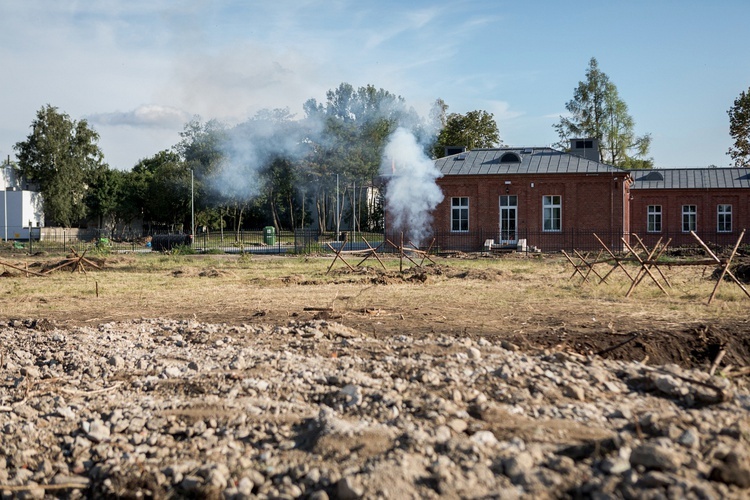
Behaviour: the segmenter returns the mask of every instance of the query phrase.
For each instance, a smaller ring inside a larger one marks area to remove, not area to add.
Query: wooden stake
[[[710,368],[709,373],[710,376],[713,376],[715,372],[726,353],[725,349],[721,349],[714,360]]]
[[[750,298],[750,293],[738,279],[734,275],[729,268],[740,244],[745,234],[744,228],[737,241],[729,258],[726,263],[723,263],[698,236],[695,232],[691,231],[691,234],[715,261],[723,267],[722,271],[709,299],[708,304],[710,305],[717,292],[720,285],[725,275],[729,275],[733,280],[745,293]]]
[[[665,295],[669,295],[668,293],[651,272],[639,255],[635,252],[628,242],[627,242],[624,237],[621,239],[626,247],[627,247],[641,265],[642,270],[646,272]],[[626,295],[626,297],[629,297],[636,286],[637,286],[638,282],[634,281]]]
[[[597,240],[604,248],[607,253],[611,256],[611,258],[615,260],[617,267],[621,268],[630,280],[633,281],[632,277],[625,267],[621,264],[621,259],[617,257],[601,239],[594,232],[594,236]],[[614,270],[614,265],[613,268],[607,276]]]
[[[340,259],[352,272],[355,269],[350,265],[344,259],[341,255],[341,253],[345,246],[348,240],[348,233],[346,233],[344,240],[339,248],[336,252],[334,259],[331,263],[326,273],[327,274],[329,273],[337,259]],[[333,249],[329,242],[329,248]]]

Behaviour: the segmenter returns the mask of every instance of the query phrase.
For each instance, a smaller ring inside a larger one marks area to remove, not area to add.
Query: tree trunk
[[[278,212],[276,204],[276,197],[273,191],[269,195],[269,203],[272,215],[273,223],[273,227],[274,225],[277,235],[280,231],[280,226]]]
[[[242,224],[242,217],[244,212],[245,204],[238,204],[237,215],[237,220],[235,232],[235,241],[239,243],[241,239],[240,235]]]
[[[326,216],[325,211],[325,204],[320,195],[321,194],[317,194],[315,202],[317,214],[318,224],[318,234],[321,235],[325,232],[325,220]]]
[[[290,221],[292,230],[296,229],[296,224],[294,206],[292,192],[287,195],[289,205],[290,215]],[[304,203],[304,196],[303,198],[303,205]]]

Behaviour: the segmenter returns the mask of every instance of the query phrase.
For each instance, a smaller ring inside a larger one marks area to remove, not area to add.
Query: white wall
[[[14,191],[0,191],[0,238],[9,240],[18,239],[29,239],[29,224],[36,228],[44,225],[44,220],[42,206],[42,199],[40,193],[29,191],[24,191],[16,190]],[[7,219],[5,210],[7,206]],[[34,232],[35,238],[38,233]]]

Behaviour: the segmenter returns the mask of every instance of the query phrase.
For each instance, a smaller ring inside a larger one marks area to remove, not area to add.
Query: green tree
[[[493,114],[482,110],[474,110],[464,114],[454,113],[448,114],[445,118],[445,124],[439,133],[432,152],[434,156],[438,158],[445,155],[445,146],[464,146],[468,149],[499,147],[502,143]],[[442,103],[445,111],[448,106]],[[440,106],[440,101],[435,104]]]
[[[735,100],[733,104],[728,111],[730,122],[730,135],[734,139],[734,143],[727,153],[732,159],[736,167],[750,167],[750,88],[747,92],[743,91]]]
[[[31,125],[32,131],[25,141],[18,142],[14,147],[17,152],[20,173],[31,181],[38,184],[43,198],[45,213],[48,220],[69,228],[86,216],[87,208],[84,200],[91,175],[103,165],[103,156],[97,144],[99,137],[97,133],[89,127],[86,120],[74,121],[67,114],[59,112],[57,108],[48,104],[40,109]]]
[[[118,220],[117,215],[123,204],[123,190],[125,178],[125,172],[110,169],[105,165],[101,165],[90,174],[89,179],[88,188],[85,199],[89,215],[97,218],[97,227],[101,229],[106,228],[113,229]]]
[[[160,227],[171,230],[186,229],[190,227],[191,181],[190,171],[185,165],[177,153],[165,150],[158,153],[152,157],[144,159],[133,167],[126,196],[131,211],[136,211],[139,204],[145,225]]]
[[[354,190],[348,190],[349,201],[356,200],[357,214],[363,214],[362,220],[357,220],[356,224],[368,226],[376,225],[377,221],[372,220],[375,214],[369,210],[373,204],[365,202],[368,189],[378,175],[383,150],[387,139],[399,125],[407,126],[419,135],[426,135],[426,130],[416,112],[407,106],[403,98],[387,91],[370,85],[356,89],[348,83],[342,83],[338,87],[327,92],[325,104],[319,104],[313,99],[308,100],[303,107],[307,117],[304,121],[311,133],[305,142],[309,150],[304,162],[305,170],[302,176],[310,189],[306,192],[314,201],[320,232],[337,226],[342,216],[343,202],[339,202],[339,214],[332,209],[336,206],[333,195],[338,174],[341,186],[355,186]],[[360,203],[365,206],[366,210],[360,210]]]
[[[651,168],[654,160],[646,158],[650,147],[651,139],[650,135],[636,136],[634,130],[635,122],[629,114],[627,105],[619,96],[618,90],[605,73],[600,70],[596,58],[591,58],[586,74],[586,80],[579,83],[574,92],[574,98],[565,105],[570,116],[560,118],[560,122],[554,125],[560,139],[558,146],[567,150],[571,138],[598,138],[600,149],[600,161],[615,166],[627,168]]]

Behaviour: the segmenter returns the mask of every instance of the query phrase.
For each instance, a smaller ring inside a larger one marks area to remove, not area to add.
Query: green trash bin
[[[264,228],[263,235],[263,240],[266,245],[275,245],[275,227],[271,226],[268,226]]]

